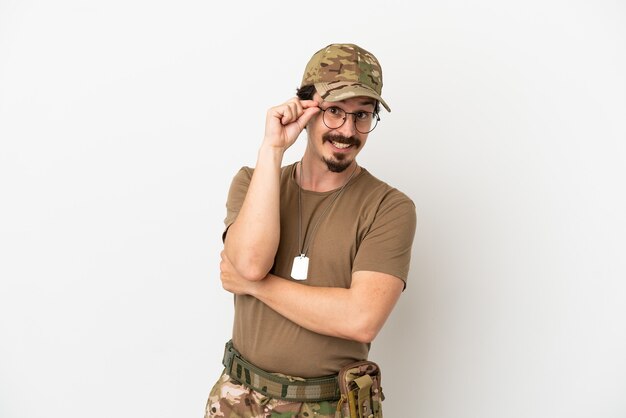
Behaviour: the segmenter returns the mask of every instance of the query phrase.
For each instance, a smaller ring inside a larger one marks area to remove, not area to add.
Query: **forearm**
[[[367,299],[359,298],[353,289],[329,287],[314,287],[287,280],[274,275],[268,275],[265,279],[255,284],[250,290],[251,294],[288,319],[307,329],[321,334],[363,342],[370,342],[381,327],[367,309]]]
[[[225,245],[225,251],[234,266],[241,275],[250,280],[258,280],[264,277],[271,269],[280,238],[280,175],[282,159],[284,151],[273,147],[263,146],[259,150],[257,163],[243,204],[235,222],[230,227],[226,236]]]
[[[262,281],[257,284],[251,294],[282,315],[301,326],[317,333],[344,338],[353,339],[355,325],[348,325],[354,318],[351,311],[353,308],[349,289],[340,288],[318,287],[307,286],[302,284],[286,280],[274,275],[269,275]]]
[[[239,273],[224,250],[221,254],[220,277],[224,289],[236,295],[252,295],[280,314],[304,328],[322,334],[362,342],[371,342],[380,330],[396,303],[403,289],[403,281],[397,277],[389,274],[371,271],[359,271],[353,273],[350,288],[324,287],[311,286],[269,274],[261,280],[250,281]]]
[[[258,155],[258,160],[244,200],[236,220],[229,228],[225,241],[225,252],[236,271],[246,280],[257,281],[263,279],[272,267],[280,236],[280,177],[283,154],[293,144],[312,117],[320,111],[316,101],[293,99],[269,109],[267,113],[264,139]]]

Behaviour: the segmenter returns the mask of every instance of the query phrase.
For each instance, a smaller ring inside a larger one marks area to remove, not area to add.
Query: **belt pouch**
[[[338,403],[336,414],[336,418],[382,418],[382,403],[384,397],[381,385],[381,374],[379,366],[375,363],[370,361],[361,361],[346,366],[339,371],[338,376],[338,381],[340,389],[341,397]]]

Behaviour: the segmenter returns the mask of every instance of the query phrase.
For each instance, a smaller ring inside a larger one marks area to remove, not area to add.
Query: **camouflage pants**
[[[254,390],[247,388],[231,379],[225,372],[212,389],[206,407],[205,418],[217,417],[226,418],[334,418],[337,402],[326,402],[328,401],[309,403],[293,402],[268,397]]]

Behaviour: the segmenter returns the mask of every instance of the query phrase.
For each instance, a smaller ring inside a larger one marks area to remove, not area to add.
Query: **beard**
[[[346,157],[347,156],[343,153],[338,152],[333,154],[333,159],[322,157],[322,161],[326,164],[329,171],[336,173],[340,173],[344,171],[352,164],[353,160]],[[356,137],[347,137],[340,135],[327,133],[322,136],[322,142],[335,142],[350,145],[358,149],[362,144],[361,140]]]
[[[345,160],[347,159],[340,160],[338,159],[334,160],[323,157],[322,159],[327,166],[328,170],[335,173],[340,173],[344,171],[349,167],[353,160]],[[337,155],[334,156],[337,157]]]

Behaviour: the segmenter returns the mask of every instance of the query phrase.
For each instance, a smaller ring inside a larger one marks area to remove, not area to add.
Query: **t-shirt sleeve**
[[[381,202],[371,226],[366,234],[359,247],[353,265],[352,272],[361,271],[375,271],[393,275],[401,279],[406,284],[410,263],[412,245],[417,224],[415,205],[408,197],[397,190],[396,192],[388,196]]]
[[[234,223],[242,206],[249,187],[252,175],[252,169],[248,167],[242,167],[234,177],[231,183],[226,204],[226,218],[224,219],[225,227],[221,238],[224,240],[229,227]]]

